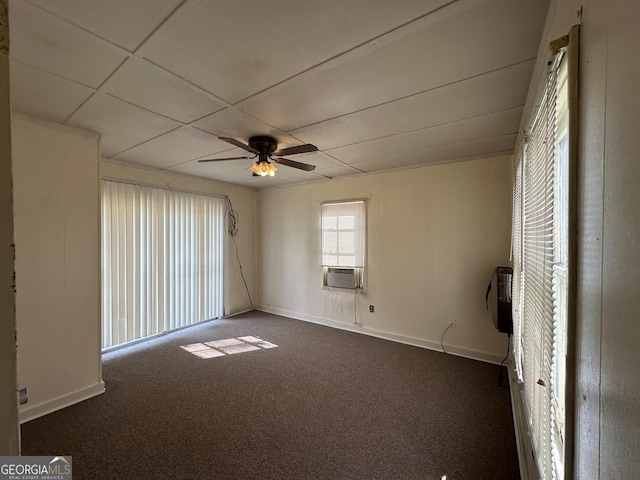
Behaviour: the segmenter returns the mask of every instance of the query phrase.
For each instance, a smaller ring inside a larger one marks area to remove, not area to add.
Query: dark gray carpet
[[[74,479],[417,479],[477,480],[519,479],[519,473],[508,386],[497,386],[497,366],[358,334],[253,311],[231,319],[215,321],[164,336],[141,345],[105,355],[103,369],[107,393],[22,425],[22,455],[73,455]],[[279,345],[274,348],[203,359],[182,350],[180,345],[251,335]]]

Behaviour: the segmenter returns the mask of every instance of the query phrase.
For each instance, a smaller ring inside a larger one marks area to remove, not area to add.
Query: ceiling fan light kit
[[[249,139],[249,144],[247,145],[233,138],[225,137],[219,137],[220,139],[254,154],[254,157],[233,157],[214,159],[202,159],[197,162],[210,162],[243,159],[253,159],[257,157],[259,159],[249,168],[254,176],[274,176],[277,169],[270,161],[306,171],[312,171],[316,166],[280,157],[318,151],[318,149],[315,145],[307,144],[281,149],[277,149],[277,142],[274,138],[267,136],[254,136]]]
[[[258,161],[252,165],[250,169],[253,174],[257,176],[274,176],[277,169],[273,164],[267,161]]]

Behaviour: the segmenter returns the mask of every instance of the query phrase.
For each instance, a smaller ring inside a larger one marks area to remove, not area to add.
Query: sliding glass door
[[[103,339],[102,348],[106,349],[149,336],[223,316],[223,253],[225,200],[221,198],[105,180],[102,183],[102,281],[103,298],[102,307]]]

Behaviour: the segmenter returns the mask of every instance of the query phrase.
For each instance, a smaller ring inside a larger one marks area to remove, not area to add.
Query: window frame
[[[361,292],[364,288],[365,280],[367,244],[367,200],[362,198],[357,199],[331,200],[321,202],[321,248],[322,288],[352,288],[329,285],[328,280],[330,269],[353,270],[354,289]],[[340,215],[336,215],[336,225],[327,229],[326,224],[327,216],[325,212],[332,207],[338,207],[347,205],[357,205],[354,219],[353,228],[340,228]],[[340,262],[340,232],[353,232],[352,248],[342,256],[353,256],[353,262]],[[328,252],[326,248],[326,236],[329,230],[336,233],[337,251]],[[327,261],[327,255],[334,255],[336,258],[335,262]]]
[[[576,237],[575,220],[578,122],[577,106],[579,26],[572,28],[570,34],[552,43],[553,56],[549,64],[548,87],[527,133],[517,147],[514,181],[514,222],[512,243],[514,275],[514,345],[515,367],[522,396],[522,401],[539,473],[546,478],[572,478],[575,351],[576,309],[575,303],[576,273],[575,269]],[[527,175],[540,185],[552,178],[553,186],[543,200],[552,213],[553,255],[545,259],[545,312],[542,323],[531,320],[524,298],[530,295],[532,285],[537,296],[535,270],[541,268],[543,264],[535,263],[526,268],[532,252],[527,252],[527,223],[542,225],[542,218],[528,217],[527,202],[531,205],[542,200],[527,197]],[[533,140],[531,133],[551,98],[553,113],[552,123],[545,133],[544,148],[552,152],[552,165],[547,167],[543,176],[533,178],[529,170],[529,147]],[[540,346],[531,347],[531,331],[541,340]],[[547,307],[553,302],[551,312]]]

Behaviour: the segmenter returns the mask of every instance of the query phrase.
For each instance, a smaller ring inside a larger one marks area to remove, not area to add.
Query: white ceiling
[[[101,133],[102,157],[108,161],[137,164],[256,188],[512,153],[549,1],[543,0],[270,0],[10,0],[12,109],[21,113]],[[253,135],[272,135],[282,148],[312,142],[320,151],[290,158],[317,166],[311,173],[280,165],[274,178],[253,177],[248,170],[252,160],[198,163],[197,158],[240,156],[248,153],[217,138],[221,135],[245,142]]]

